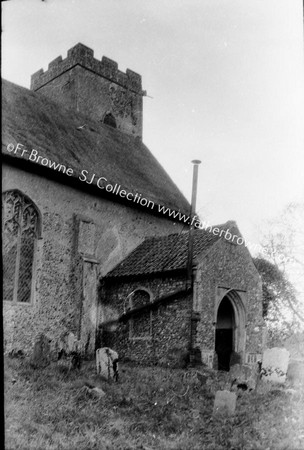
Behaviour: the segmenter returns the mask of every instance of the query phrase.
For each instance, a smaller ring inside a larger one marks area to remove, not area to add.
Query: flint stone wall
[[[208,366],[217,368],[215,350],[215,335],[217,312],[218,307],[225,294],[233,289],[242,303],[244,310],[244,321],[239,325],[234,333],[239,333],[237,339],[237,346],[234,350],[237,354],[239,363],[247,362],[255,367],[262,353],[264,329],[265,325],[262,316],[262,299],[261,280],[248,251],[244,246],[235,245],[225,241],[220,241],[214,245],[198,265],[194,290],[194,308],[198,316],[194,346],[201,351],[202,362]],[[130,336],[130,327],[128,323],[115,327],[109,332],[105,330],[100,345],[110,346],[119,352],[122,357],[126,357],[143,364],[170,363],[170,352],[172,356],[179,348],[181,353],[188,350],[190,338],[190,319],[192,303],[191,294],[188,299],[179,299],[151,313],[152,327],[151,339],[135,339]],[[163,277],[142,278],[136,281],[105,280],[103,290],[99,295],[100,301],[99,324],[119,317],[128,305],[127,296],[135,289],[143,288],[149,290],[153,299],[179,289],[185,289],[185,278],[179,275],[167,277],[164,273]]]
[[[118,352],[122,360],[131,360],[140,364],[174,366],[181,364],[187,353],[190,336],[190,320],[192,299],[191,294],[182,298],[176,299],[162,305],[151,311],[151,335],[147,338],[137,338],[130,335],[131,319],[113,326],[108,329],[101,328],[99,345],[111,347]],[[156,277],[152,279],[144,278],[136,281],[120,282],[118,280],[106,281],[100,293],[100,304],[99,323],[105,322],[122,315],[128,305],[127,296],[136,289],[147,289],[150,293],[152,300],[171,293],[176,290],[185,288],[185,277],[171,278]]]
[[[97,287],[92,285],[97,278],[111,269],[118,263],[146,237],[171,233],[180,230],[180,225],[160,217],[149,215],[144,210],[137,210],[85,193],[34,174],[28,174],[21,170],[5,165],[3,172],[3,191],[17,189],[29,197],[39,209],[42,219],[42,238],[37,241],[36,258],[31,303],[14,303],[10,301],[3,302],[4,347],[6,352],[16,349],[21,349],[27,353],[32,353],[35,337],[39,333],[43,333],[50,337],[52,351],[63,332],[73,332],[77,338],[81,338],[89,347],[90,352],[95,352],[95,342],[97,295]],[[87,228],[79,226],[81,222],[85,224],[92,223],[90,239],[83,245],[84,240],[88,238],[87,233],[81,234],[81,230]]]
[[[240,298],[244,306],[246,313],[246,332],[240,339],[239,348],[234,350],[240,354],[243,363],[246,359],[246,353],[256,355],[261,355],[263,347],[263,338],[265,325],[262,315],[262,293],[261,280],[248,251],[243,245],[234,244],[222,239],[214,245],[198,265],[196,282],[196,309],[199,311],[201,319],[198,326],[196,345],[209,358],[210,352],[214,352],[216,323],[218,306],[228,291],[232,288]],[[231,228],[230,234],[238,234],[238,230]]]
[[[31,88],[65,106],[78,111],[86,116],[102,122],[105,114],[109,112],[115,117],[117,128],[126,133],[137,136],[142,137],[142,113],[143,107],[141,83],[141,76],[128,69],[125,74],[118,69],[118,64],[110,59],[105,57],[100,61],[94,58],[94,51],[80,43],[68,51],[68,56],[63,61],[60,56],[50,63],[47,72],[41,70],[32,75]],[[78,90],[81,85],[81,91]]]

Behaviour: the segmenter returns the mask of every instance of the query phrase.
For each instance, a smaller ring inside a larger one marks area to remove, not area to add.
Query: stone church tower
[[[79,43],[68,51],[67,58],[63,60],[61,55],[50,63],[46,72],[41,69],[31,76],[31,89],[96,121],[102,122],[126,133],[142,138],[143,104],[142,97],[145,93],[142,89],[141,76],[127,68],[126,74],[118,70],[118,64],[107,57],[102,57],[101,61],[95,60],[93,50]]]
[[[68,50],[67,58],[59,57],[49,64],[47,71],[40,70],[31,77],[31,91],[3,79],[3,118],[3,151],[4,271],[4,302],[3,314],[5,351],[20,349],[31,352],[37,334],[44,333],[51,341],[53,350],[63,333],[73,332],[85,345],[89,354],[94,352],[97,321],[99,278],[110,270],[147,237],[165,235],[182,229],[183,225],[158,210],[158,205],[164,205],[177,211],[189,212],[190,205],[162,167],[142,141],[143,99],[141,76],[128,69],[125,74],[120,71],[116,62],[104,57],[99,61],[94,58],[93,50],[80,43]],[[153,205],[153,209],[137,202],[139,198]],[[32,152],[41,158],[31,158]]]
[[[3,315],[5,351],[20,350],[31,353],[36,336],[42,333],[47,336],[54,352],[63,335],[72,332],[84,345],[87,355],[92,355],[100,344],[118,349],[119,353],[140,363],[168,363],[173,349],[177,352],[199,351],[204,364],[225,370],[229,369],[231,354],[241,361],[254,364],[259,360],[263,345],[262,292],[259,275],[245,246],[226,240],[226,231],[241,236],[235,223],[229,222],[220,226],[196,232],[194,244],[195,282],[190,291],[187,282],[187,260],[188,236],[186,223],[182,219],[189,215],[190,205],[162,167],[142,141],[143,90],[140,75],[128,70],[124,73],[118,70],[118,64],[104,56],[100,62],[94,58],[93,50],[80,43],[69,50],[66,59],[59,57],[50,63],[47,71],[40,70],[32,76],[30,90],[3,80],[3,258],[4,263],[3,280],[4,290]],[[118,324],[113,336],[107,324],[114,321]],[[173,217],[162,212],[164,207],[175,213]]]

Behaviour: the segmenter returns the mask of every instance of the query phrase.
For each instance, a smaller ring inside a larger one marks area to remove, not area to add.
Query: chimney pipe
[[[196,207],[197,188],[198,176],[198,167],[201,162],[200,160],[192,160],[193,168],[192,194],[191,204],[190,219],[190,225],[188,245],[188,249],[187,272],[187,288],[191,288],[193,283],[192,269],[193,259],[193,242],[194,234],[193,217],[195,213]]]

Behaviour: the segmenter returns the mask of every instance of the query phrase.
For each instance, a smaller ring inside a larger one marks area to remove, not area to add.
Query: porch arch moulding
[[[238,353],[244,353],[245,349],[246,341],[246,336],[247,316],[245,304],[244,300],[246,300],[246,291],[233,288],[220,288],[220,293],[217,291],[215,306],[214,317],[214,324],[216,328],[218,310],[220,305],[223,299],[227,297],[231,303],[233,309],[234,315],[234,351]]]

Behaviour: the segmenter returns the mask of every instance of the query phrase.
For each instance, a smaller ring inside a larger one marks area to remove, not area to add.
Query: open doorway
[[[221,302],[218,309],[217,316],[216,328],[215,343],[215,352],[217,353],[218,363],[218,370],[229,371],[230,369],[230,361],[231,355],[234,349],[234,334],[235,322],[234,309],[229,299],[226,295]]]

